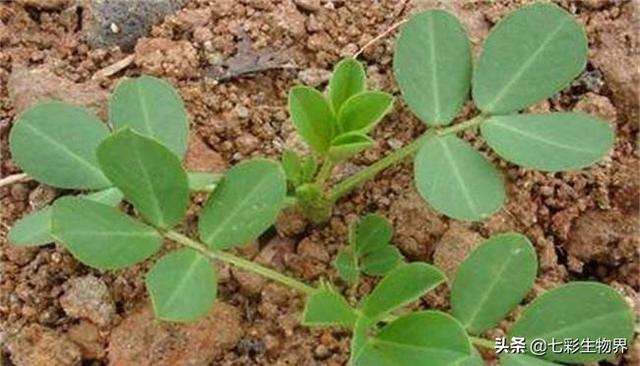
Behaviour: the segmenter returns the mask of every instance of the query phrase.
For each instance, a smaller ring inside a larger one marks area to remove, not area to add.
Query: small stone
[[[302,81],[306,85],[313,87],[317,87],[326,82],[330,79],[331,75],[330,71],[324,69],[314,68],[310,68],[303,70],[298,73],[298,79]]]
[[[453,279],[456,271],[459,266],[471,252],[475,248],[483,241],[483,238],[477,233],[470,230],[461,224],[452,221],[449,228],[444,234],[441,239],[437,242],[433,258],[435,266],[443,270],[449,279]]]
[[[212,149],[198,136],[194,133],[190,133],[188,147],[185,158],[185,165],[188,171],[197,172],[209,172],[213,171],[217,172],[222,171],[228,166],[222,155]]]
[[[239,104],[234,107],[233,112],[237,117],[241,119],[245,119],[249,118],[250,114],[250,112],[248,108],[243,105],[242,105]]]
[[[109,365],[126,366],[177,366],[210,365],[219,356],[236,345],[243,335],[243,330],[240,311],[231,305],[218,301],[208,315],[194,322],[188,323],[173,323],[160,321],[155,318],[152,308],[148,305],[130,314],[112,331],[108,348]]]
[[[299,8],[306,11],[311,12],[316,12],[322,9],[321,8],[320,0],[293,0],[294,4]]]
[[[11,360],[15,366],[79,366],[81,363],[81,353],[78,347],[64,336],[51,329],[42,326],[38,324],[31,324],[23,329],[14,337],[7,342],[7,347]]]
[[[110,324],[115,314],[115,305],[106,285],[103,281],[91,275],[82,277],[72,278],[64,284],[67,289],[65,293],[60,299],[60,303],[66,314],[72,317],[88,319],[95,324],[101,326],[105,326]]]
[[[331,354],[330,350],[325,346],[321,344],[314,349],[314,358],[322,360],[328,358]]]
[[[255,150],[260,144],[260,140],[251,134],[246,133],[239,136],[236,140],[236,146],[238,151],[242,154],[247,155]]]

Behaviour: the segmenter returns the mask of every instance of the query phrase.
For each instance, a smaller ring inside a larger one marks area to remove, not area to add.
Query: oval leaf
[[[238,164],[229,170],[207,201],[201,213],[199,221],[199,232],[201,240],[216,249],[225,249],[244,244],[255,239],[275,222],[282,206],[286,193],[286,179],[280,165],[272,161],[259,159]]]
[[[474,74],[473,87],[473,99],[482,111],[493,114],[504,114],[517,111],[551,96],[563,88],[583,70],[586,64],[587,50],[587,40],[583,29],[569,13],[557,6],[549,3],[524,6],[513,12],[496,25],[488,36]]]
[[[358,131],[367,133],[391,110],[394,100],[393,96],[385,92],[371,91],[354,95],[345,102],[338,115],[338,124],[340,131],[345,132]]]
[[[141,76],[141,77],[123,80],[116,87],[109,101],[109,115],[110,123],[116,128],[128,127],[143,135],[155,138],[182,159],[187,149],[188,129],[188,123],[187,114],[182,99],[172,85],[163,80],[149,76]]]
[[[562,341],[566,338],[583,340],[588,339],[595,340],[599,338],[612,340],[617,338],[630,340],[634,331],[634,317],[631,309],[624,299],[613,289],[603,284],[592,282],[576,282],[549,291],[536,299],[525,309],[508,334],[509,337],[523,337],[528,341],[538,338],[545,340],[548,344],[553,339]],[[547,352],[542,358],[552,361],[578,363],[594,362],[606,359],[613,354],[591,353],[559,353]]]
[[[454,136],[434,137],[428,138],[419,151],[414,162],[415,177],[417,189],[421,196],[434,208],[440,212],[455,219],[475,221],[485,218],[496,212],[503,204],[505,197],[504,186],[500,175],[492,164],[464,141]]]
[[[336,124],[334,115],[329,105],[323,95],[315,89],[302,86],[296,86],[291,89],[289,93],[288,106],[293,123],[300,135],[310,147],[319,153],[326,153],[334,136],[334,129]]]
[[[109,179],[123,192],[125,196],[139,211],[141,215],[153,225],[164,228],[169,228],[178,223],[186,212],[189,196],[188,179],[179,159],[167,148],[152,138],[145,137],[129,129],[125,129],[115,133],[104,141],[98,148],[98,156],[101,167]]]
[[[362,256],[360,266],[363,272],[370,276],[380,276],[385,274],[397,266],[402,261],[402,256],[396,247],[391,245],[387,245],[367,253]]]
[[[358,258],[354,252],[353,248],[350,245],[339,252],[335,260],[334,265],[336,269],[338,275],[342,280],[351,285],[352,285],[358,282],[360,275],[360,269],[358,263]]]
[[[515,233],[507,233],[495,235],[473,251],[457,270],[452,286],[451,295],[452,315],[459,319],[465,328],[472,334],[479,334],[496,325],[521,301],[530,289],[535,280],[537,272],[537,258],[534,248],[525,236]]]
[[[388,220],[381,216],[376,214],[369,214],[360,219],[355,225],[354,227],[352,240],[355,246],[357,253],[360,255],[375,251],[389,244],[393,234],[393,229]]]
[[[413,365],[418,366],[438,366],[453,365],[470,357],[472,353],[470,342],[462,326],[453,318],[445,313],[434,311],[423,311],[404,316],[392,322],[383,328],[375,337],[369,338],[361,349],[353,364],[357,366]]]
[[[8,238],[9,243],[15,246],[37,246],[49,244],[55,240],[50,236],[51,218],[51,205],[31,213],[18,220],[11,228],[8,234]],[[118,205],[121,201],[123,197],[121,192],[115,188],[107,188],[107,189],[87,195],[81,195],[80,197],[112,206]]]
[[[340,294],[333,288],[325,285],[317,289],[308,297],[303,314],[303,325],[308,326],[341,326],[349,328],[353,327],[356,321],[356,315],[354,311],[341,294]]]
[[[482,134],[489,145],[503,158],[524,167],[545,171],[559,171],[583,168],[592,164],[603,157],[612,146],[614,141],[614,133],[608,123],[582,113],[547,113],[543,114],[529,114],[502,116],[497,116],[490,118],[481,125]]]
[[[359,153],[374,145],[376,142],[369,137],[360,132],[350,132],[334,138],[328,153],[329,157],[334,161],[341,161]]]
[[[103,270],[124,268],[147,259],[159,249],[162,243],[162,236],[154,229],[122,213],[115,208],[85,199],[73,197],[64,197],[57,200],[52,207],[51,228],[51,234],[57,240],[63,243],[68,250],[81,262],[89,266]]]
[[[9,139],[12,157],[25,173],[39,181],[54,187],[73,189],[97,189],[108,187],[110,183],[100,170],[96,156],[96,148],[109,132],[105,125],[94,115],[82,108],[58,102],[50,102],[37,105],[25,111],[18,119],[11,131]]]
[[[445,280],[444,274],[435,267],[424,263],[415,262],[398,266],[387,274],[367,297],[363,301],[360,307],[364,315],[373,320],[372,321],[380,319],[393,310],[408,304],[416,300],[424,294],[434,288]]]
[[[329,85],[329,97],[331,101],[331,105],[336,115],[339,113],[344,102],[345,102],[352,96],[362,92],[365,90],[366,75],[362,64],[353,58],[346,58],[339,62],[334,69]]]
[[[393,65],[395,78],[407,104],[416,116],[429,125],[446,125],[456,116],[462,105],[468,98],[472,69],[470,46],[465,30],[455,16],[443,10],[430,10],[412,16],[407,24],[403,26],[395,47]]]
[[[146,275],[145,284],[151,298],[155,314],[159,319],[171,321],[178,321],[182,322],[195,320],[207,314],[215,302],[217,293],[217,275],[208,259],[191,248],[183,248],[169,253],[159,259]]]

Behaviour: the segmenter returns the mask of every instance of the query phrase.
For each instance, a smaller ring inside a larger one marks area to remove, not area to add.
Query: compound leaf
[[[159,249],[162,243],[162,237],[158,231],[122,213],[117,209],[104,204],[81,198],[73,197],[64,197],[57,200],[52,207],[51,228],[51,234],[57,240],[63,243],[68,250],[81,262],[89,266],[103,270],[124,268],[147,259]]]
[[[323,285],[309,296],[306,303],[303,315],[303,325],[308,326],[341,326],[351,328],[354,326],[357,317],[354,311],[341,294],[340,294],[333,288],[327,285]]]
[[[420,311],[401,317],[387,325],[374,337],[370,337],[360,349],[353,363],[354,366],[376,366],[399,365],[434,366],[444,366],[453,365],[468,358],[472,355],[471,344],[463,328],[454,318],[444,313],[436,311]]]
[[[394,100],[393,96],[387,93],[378,91],[369,91],[357,94],[349,98],[342,107],[338,115],[338,126],[341,132],[347,132],[358,131],[365,133],[370,131],[391,110]]]
[[[351,97],[365,90],[366,75],[362,64],[353,58],[347,58],[340,61],[335,67],[329,85],[329,96],[334,113],[337,115],[346,101]]]
[[[216,249],[225,249],[244,244],[255,239],[275,222],[282,206],[286,193],[286,178],[279,164],[268,160],[257,159],[241,163],[230,169],[210,196],[201,213],[199,221],[199,235],[203,242]]]
[[[188,123],[187,114],[182,99],[172,85],[163,80],[150,76],[143,76],[136,78],[126,79],[120,82],[115,89],[109,101],[109,113],[110,123],[116,128],[128,127],[143,135],[155,138],[181,159],[186,152],[188,137]]]
[[[537,271],[537,258],[534,248],[525,236],[515,233],[507,233],[493,236],[472,252],[457,270],[452,286],[451,295],[452,315],[458,319],[471,334],[479,334],[499,323],[524,297],[530,289],[536,277]]]
[[[414,165],[416,185],[419,193],[433,208],[450,217],[461,220],[480,220],[489,216],[498,210],[503,204],[505,197],[504,186],[500,175],[492,164],[464,141],[451,135],[443,137],[434,136],[428,139],[419,150]]]
[[[560,364],[555,363],[551,362],[535,357],[530,356],[523,354],[514,354],[504,353],[500,355],[500,365],[503,366],[560,366]]]
[[[511,13],[495,26],[488,37],[474,73],[473,88],[473,99],[482,111],[493,114],[504,114],[517,111],[551,96],[563,88],[583,70],[586,64],[587,50],[587,39],[582,28],[569,13],[558,6],[550,3],[539,3],[523,7]]]
[[[549,291],[540,296],[527,306],[508,333],[508,337],[523,337],[528,341],[539,338],[549,343],[553,339],[557,340],[572,339],[582,340],[586,339],[595,340],[599,338],[608,340],[619,339],[626,339],[627,344],[634,334],[634,316],[631,309],[622,296],[609,286],[594,282],[575,282]],[[561,353],[547,352],[542,358],[550,361],[578,363],[596,362],[610,357],[613,353],[573,353],[569,352]],[[531,345],[527,343],[527,352]]]
[[[146,275],[145,283],[151,299],[156,316],[162,320],[186,322],[195,320],[207,314],[215,302],[217,293],[217,275],[208,259],[193,249],[183,248],[168,253],[158,260]]]
[[[444,274],[435,267],[424,263],[415,262],[400,265],[386,274],[386,275],[368,296],[364,298],[360,307],[364,315],[373,320],[379,320],[393,310],[408,304],[416,300],[421,296],[443,282],[445,278]]]
[[[395,47],[393,68],[398,85],[407,104],[414,114],[424,122],[430,125],[445,125],[451,122],[460,109],[464,101],[468,99],[472,69],[470,46],[465,30],[456,17],[443,10],[429,10],[415,15],[403,26]]]
[[[490,118],[481,125],[482,134],[486,141],[501,157],[524,167],[545,171],[559,171],[583,168],[592,164],[603,157],[612,146],[614,141],[614,133],[608,123],[583,113],[547,113],[543,114],[531,114],[496,116]]]
[[[375,141],[362,132],[356,132],[349,132],[336,137],[332,142],[328,152],[329,157],[334,161],[339,161],[347,158],[367,149],[375,144]]]
[[[308,145],[317,152],[322,154],[326,153],[329,148],[334,135],[334,131],[336,123],[334,115],[331,108],[322,94],[315,89],[303,86],[296,86],[291,89],[289,93],[288,106],[293,123],[301,137],[305,140]]]
[[[28,214],[17,221],[10,229],[7,238],[10,244],[17,246],[37,246],[49,244],[55,240],[50,236],[51,220],[51,205]],[[112,206],[118,205],[121,201],[123,197],[122,193],[116,188],[108,188],[101,191],[86,195],[81,195],[80,197]]]
[[[18,119],[11,131],[9,140],[12,157],[25,173],[39,181],[54,187],[73,189],[99,189],[107,187],[111,184],[100,170],[96,156],[96,149],[99,144],[109,133],[107,127],[93,114],[82,108],[59,102],[50,102],[37,105],[26,110]]]
[[[98,159],[105,174],[124,194],[133,204],[143,217],[156,227],[170,228],[181,220],[187,209],[189,194],[187,174],[184,170],[178,157],[167,148],[152,138],[143,136],[128,128],[115,133],[104,141],[98,148]]]

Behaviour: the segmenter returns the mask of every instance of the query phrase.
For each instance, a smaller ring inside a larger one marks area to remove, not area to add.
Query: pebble
[[[115,314],[115,305],[107,287],[103,281],[91,275],[81,277],[73,278],[65,283],[66,291],[60,299],[60,303],[66,314],[72,317],[87,319],[99,326],[106,326],[110,324]]]

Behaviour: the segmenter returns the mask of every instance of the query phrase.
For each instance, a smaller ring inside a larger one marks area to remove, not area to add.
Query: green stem
[[[218,250],[208,248],[207,246],[184,235],[175,231],[170,230],[164,233],[165,237],[178,243],[196,250],[210,258],[219,260],[228,263],[245,270],[250,271],[277,282],[298,290],[306,294],[312,293],[315,289],[307,284],[273,270],[232,254]]]
[[[318,173],[316,177],[315,183],[319,186],[322,187],[329,177],[334,168],[334,164],[332,160],[328,158],[326,158]]]
[[[430,128],[422,135],[411,143],[397,150],[371,165],[363,169],[339,183],[332,189],[328,196],[330,201],[334,202],[345,195],[364,182],[372,178],[380,172],[388,167],[400,162],[417,151],[427,139],[433,136],[443,136],[455,133],[476,127],[486,119],[486,115],[481,114],[473,118],[458,124],[444,128]]]
[[[493,341],[483,338],[471,336],[468,337],[471,339],[472,344],[483,348],[495,350],[495,344]]]

